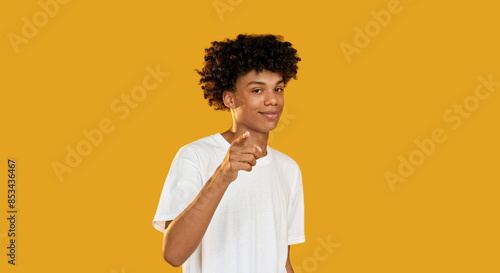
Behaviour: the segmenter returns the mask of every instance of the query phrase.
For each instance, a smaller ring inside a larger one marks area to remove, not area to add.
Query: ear
[[[235,108],[234,97],[234,92],[228,91],[224,91],[222,95],[223,99],[223,102],[225,106],[231,109]]]

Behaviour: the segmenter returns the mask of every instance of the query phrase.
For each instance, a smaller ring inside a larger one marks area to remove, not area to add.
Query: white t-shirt
[[[304,227],[304,210],[302,180],[299,166],[294,160],[282,153],[267,146],[267,156],[258,159],[251,172],[239,171],[237,179],[230,184],[220,202],[201,242],[195,251],[182,266],[184,273],[285,273],[288,245],[305,242]],[[176,155],[172,163],[163,188],[157,210],[153,220],[153,227],[164,233],[165,221],[173,220],[192,202],[203,186],[222,162],[230,145],[219,133],[198,140],[182,147]]]

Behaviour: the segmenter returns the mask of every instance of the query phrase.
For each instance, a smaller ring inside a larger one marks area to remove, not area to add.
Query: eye
[[[285,90],[281,87],[278,87],[274,89],[276,90],[274,91],[278,92],[282,92]]]
[[[262,89],[255,89],[253,90],[252,91],[252,92],[257,93],[261,93],[262,91]]]

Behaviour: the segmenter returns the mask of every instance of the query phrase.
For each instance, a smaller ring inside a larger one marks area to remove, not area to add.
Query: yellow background
[[[444,113],[474,94],[480,76],[500,82],[499,4],[495,1],[401,1],[399,14],[392,14],[390,22],[371,37],[368,45],[351,55],[349,64],[341,49],[341,43],[355,44],[356,27],[362,30],[374,19],[371,11],[387,10],[392,1],[303,1],[219,0],[232,8],[218,16],[213,1],[72,1],[58,5],[59,9],[33,37],[15,47],[11,44],[9,33],[22,36],[23,16],[33,23],[33,15],[43,10],[37,1],[3,1],[0,8],[1,89],[0,114],[2,127],[0,156],[2,172],[7,173],[7,157],[16,158],[18,165],[17,266],[7,265],[7,177],[2,178],[0,196],[0,272],[99,272],[108,273],[181,272],[163,261],[161,254],[162,234],[152,228],[151,222],[169,166],[179,147],[199,138],[226,130],[230,125],[230,113],[213,111],[203,98],[194,69],[201,68],[205,49],[211,41],[234,37],[239,33],[270,33],[282,35],[298,49],[300,57],[298,80],[290,83],[286,90],[286,114],[269,145],[296,159],[302,169],[306,210],[306,243],[292,247],[292,263],[298,272],[499,272],[499,151],[500,86],[477,106],[455,131],[443,118]],[[399,156],[407,158],[417,147],[413,141],[431,137],[434,128],[442,128],[447,136],[413,173],[391,191],[384,174],[388,171],[398,174]],[[53,162],[65,163],[66,146],[74,147],[86,138],[81,131],[98,128],[100,121],[109,118],[115,128],[69,173],[64,173],[60,182],[52,167]],[[124,119],[111,110],[112,103],[141,83],[148,67],[157,67],[170,74]],[[341,245],[327,255],[318,240],[330,241]]]

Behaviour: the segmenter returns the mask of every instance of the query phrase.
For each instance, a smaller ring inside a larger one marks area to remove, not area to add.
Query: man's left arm
[[[286,263],[286,269],[287,273],[294,273],[294,271],[291,264],[290,259],[290,244],[288,247],[288,255]]]
[[[291,179],[295,180],[295,186],[293,190],[293,194],[290,195],[290,205],[288,208],[288,252],[286,264],[286,273],[294,273],[291,263],[290,255],[290,251],[291,245],[304,242],[305,241],[304,230],[304,202],[302,181],[302,177],[300,169],[295,162],[296,168],[296,175]]]

